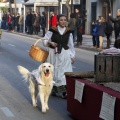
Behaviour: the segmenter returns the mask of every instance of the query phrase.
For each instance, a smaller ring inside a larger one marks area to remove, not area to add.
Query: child
[[[99,29],[98,26],[98,22],[96,20],[95,23],[92,23],[93,27],[93,47],[99,48],[99,43],[98,30]]]

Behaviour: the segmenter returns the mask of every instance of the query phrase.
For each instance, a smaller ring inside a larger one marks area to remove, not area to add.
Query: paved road
[[[0,102],[0,120],[40,120],[50,120],[48,119],[55,120],[74,120],[71,115],[67,110],[67,103],[66,99],[62,99],[57,97],[51,96],[50,95],[49,105],[50,109],[46,114],[42,114],[41,112],[41,108],[40,103],[38,103],[38,108],[33,108],[31,104],[31,100],[30,95],[28,89],[28,84],[24,82],[19,73],[17,69],[17,65],[21,65],[25,67],[31,71],[32,70],[36,69],[41,63],[38,62],[30,58],[29,54],[28,54],[30,46],[34,43],[37,39],[31,37],[26,37],[22,35],[17,35],[17,33],[12,34],[8,32],[3,32],[2,41],[0,51]],[[94,68],[94,52],[78,49],[76,47],[76,60],[74,65],[73,66],[74,71],[82,71],[93,70]],[[39,102],[39,98],[38,101]]]

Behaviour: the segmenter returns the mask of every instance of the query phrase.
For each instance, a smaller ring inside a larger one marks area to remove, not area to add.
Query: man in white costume
[[[59,16],[58,14],[58,25],[57,27],[53,27],[48,31],[47,32],[44,37],[46,39],[44,40],[43,41],[43,45],[48,47],[49,51],[49,55],[47,59],[47,63],[48,62],[54,65],[54,77],[53,79],[55,83],[53,89],[52,94],[57,95],[61,95],[62,98],[66,98],[67,95],[66,90],[66,79],[64,73],[67,72],[72,72],[72,64],[74,63],[75,57],[75,51],[74,47],[73,38],[71,30],[67,27],[66,26],[66,16],[64,14],[60,14]]]

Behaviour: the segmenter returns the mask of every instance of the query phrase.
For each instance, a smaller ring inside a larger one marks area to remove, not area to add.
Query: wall
[[[86,0],[86,7],[87,13],[86,14],[87,16],[85,26],[85,32],[86,34],[90,34],[91,30],[91,2],[96,2],[98,0]]]

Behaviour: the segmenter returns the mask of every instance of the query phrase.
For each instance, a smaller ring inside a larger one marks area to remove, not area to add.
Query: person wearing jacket
[[[20,14],[18,13],[17,12],[16,21],[17,32],[19,32],[20,28],[19,23]]]
[[[80,14],[78,14],[78,18],[76,22],[77,34],[77,42],[76,46],[82,45],[83,36],[82,38],[82,36],[84,32],[84,19],[82,15]]]
[[[110,48],[111,41],[110,38],[112,34],[113,29],[111,21],[107,20],[109,21],[106,21],[105,26],[105,33],[107,40],[107,44],[106,48]]]
[[[24,17],[23,19],[23,14],[21,13],[20,15],[18,25],[19,23],[19,31],[22,32],[23,32],[23,23]]]
[[[105,19],[103,17],[99,17],[101,18],[98,20],[98,25],[99,29],[98,30],[99,41],[100,45],[99,43],[99,49],[103,49],[103,38],[105,35],[105,31],[104,33],[105,27]]]
[[[56,27],[57,25],[57,17],[54,12],[51,11],[50,14],[51,18],[50,16],[50,29],[52,27]]]
[[[93,47],[95,48],[99,48],[99,42],[98,29],[99,29],[98,25],[98,21],[96,19],[96,21],[92,23],[92,35]]]
[[[73,35],[74,43],[75,41],[75,35],[76,23],[75,14],[73,13],[70,14],[70,19],[68,23],[68,26],[71,30]]]
[[[37,36],[38,34],[40,25],[39,16],[37,12],[36,15],[35,20],[33,24],[34,32]]]
[[[109,13],[109,17],[112,22],[114,23],[114,27],[115,39],[116,41],[118,39],[120,31],[120,11],[117,12],[117,17],[115,18],[113,18],[111,13]]]
[[[40,23],[42,31],[43,31],[43,33],[41,37],[44,37],[45,35],[46,22],[46,19],[45,12],[42,12],[41,17]]]

